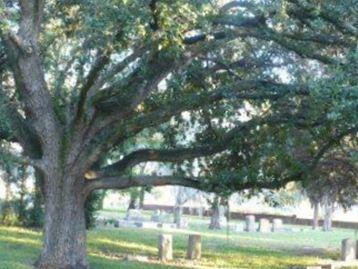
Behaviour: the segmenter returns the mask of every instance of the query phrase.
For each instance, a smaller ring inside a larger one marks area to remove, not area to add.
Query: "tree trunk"
[[[9,225],[11,221],[10,219],[11,217],[11,195],[12,197],[10,183],[7,175],[4,177],[6,177],[4,181],[5,181],[5,196],[4,203],[3,201],[1,212],[2,210],[1,223],[4,225]]]
[[[31,218],[30,216],[31,222],[30,226],[40,228],[38,227],[43,227],[44,221],[44,211],[43,207],[44,203],[44,175],[37,168],[35,171],[35,187],[33,193],[33,206],[30,212],[31,216]]]
[[[318,229],[319,225],[319,204],[318,202],[314,202],[313,208],[314,212],[313,212],[312,229],[314,230]]]
[[[129,203],[128,208],[127,210],[136,209],[136,203],[137,199],[136,197],[132,197],[132,195],[131,195]]]
[[[142,209],[144,208],[144,204],[145,196],[146,189],[147,188],[143,187],[140,189],[139,202],[139,209],[143,210]]]
[[[40,269],[88,269],[89,267],[86,258],[86,232],[84,208],[84,204],[85,198],[81,191],[81,182],[75,180],[70,178],[65,180],[52,180],[50,184],[46,184],[45,189],[45,215],[44,238],[44,244],[42,252],[36,266]]]
[[[324,218],[323,231],[331,231],[332,229],[332,223],[333,207],[333,203],[328,199],[330,198],[326,197],[324,203],[324,207],[325,213]]]
[[[26,207],[25,196],[27,191],[26,186],[26,180],[25,176],[21,176],[19,179],[20,183],[19,184],[19,192],[18,209],[17,207],[18,215],[18,220],[21,225],[25,226],[26,224]]]
[[[221,229],[220,218],[220,211],[219,207],[220,207],[219,203],[215,201],[212,206],[212,213],[209,226],[209,229],[215,230],[217,229]]]
[[[132,190],[129,195],[129,202],[127,211],[131,209],[137,209],[137,205],[138,195],[137,190]]]
[[[181,224],[182,214],[182,206],[180,205],[176,205],[174,208],[174,223],[175,223],[177,228],[180,228]]]

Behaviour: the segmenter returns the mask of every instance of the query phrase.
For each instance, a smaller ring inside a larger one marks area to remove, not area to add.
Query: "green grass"
[[[327,233],[319,231],[313,231],[308,228],[298,232],[265,234],[253,233],[239,233],[231,232],[228,241],[226,231],[211,231],[206,228],[207,220],[192,218],[190,232],[200,232],[203,236],[203,259],[199,262],[193,262],[185,260],[185,254],[188,231],[178,230],[163,231],[159,229],[150,230],[105,228],[90,231],[88,241],[89,255],[92,268],[97,269],[111,269],[126,268],[131,269],[194,268],[236,268],[259,269],[280,269],[299,268],[318,263],[325,259],[338,257],[341,239],[348,237],[356,237],[353,230],[337,229],[333,232]],[[41,246],[41,233],[19,228],[0,227],[0,269],[29,269],[39,254]],[[166,264],[160,263],[156,260],[158,235],[163,232],[174,234],[174,261]],[[126,254],[145,256],[150,259],[146,262],[133,262],[125,261]]]

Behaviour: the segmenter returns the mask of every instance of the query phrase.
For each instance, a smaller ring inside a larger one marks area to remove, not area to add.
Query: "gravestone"
[[[114,227],[117,228],[134,228],[139,227],[141,226],[141,222],[138,222],[138,223],[125,220],[119,219],[120,220],[115,220],[114,223]]]
[[[102,218],[98,218],[97,220],[96,218],[95,226],[98,227],[106,226],[107,224],[107,223],[106,219]]]
[[[150,221],[151,222],[147,221],[145,221],[141,223],[141,227],[147,229],[151,229],[158,228],[158,223]]]
[[[226,227],[227,225],[227,218],[225,216],[221,216],[219,219],[220,227]]]
[[[261,220],[260,218],[259,225],[259,232],[266,233],[270,232],[271,230],[271,225],[269,220],[264,218],[262,218]]]
[[[245,217],[246,221],[245,231],[250,232],[254,232],[256,231],[255,224],[255,216],[253,215],[249,215]]]
[[[245,227],[240,224],[233,223],[229,223],[226,227],[228,227],[230,231],[239,232],[241,232],[245,231]]]
[[[158,228],[167,229],[172,229],[176,228],[176,225],[171,223],[158,223]]]
[[[160,210],[156,210],[154,214],[151,217],[151,221],[156,222],[162,222],[166,221],[167,216],[166,214],[161,212]]]
[[[222,205],[219,205],[218,209],[219,211],[219,216],[221,217],[225,217],[226,207]]]
[[[173,259],[172,239],[172,235],[167,234],[163,234],[159,236],[158,254],[158,258],[162,261],[169,261]]]
[[[341,260],[346,261],[351,261],[356,259],[356,252],[357,244],[356,240],[350,239],[352,238],[347,238],[342,241],[341,250]]]
[[[189,225],[189,222],[187,218],[184,218],[182,217],[179,222],[177,226],[177,228],[182,229],[187,229]]]
[[[195,234],[191,234],[190,236],[189,234],[187,253],[187,259],[192,260],[199,260],[201,257],[201,235]]]
[[[156,222],[160,222],[160,212],[161,211],[157,210],[152,214],[151,219],[151,221]]]
[[[226,211],[226,207],[222,205],[219,205],[219,222],[221,227],[225,227],[227,224],[227,217],[225,215]]]
[[[125,220],[129,221],[138,222],[143,222],[143,218],[144,219],[141,211],[139,210],[133,209],[129,209],[131,210],[128,210],[126,215]]]
[[[283,224],[282,219],[275,218],[277,219],[273,219],[272,228],[272,232],[279,232],[283,231]]]
[[[204,208],[202,207],[200,207],[197,209],[198,215],[201,219],[202,218],[204,213]]]

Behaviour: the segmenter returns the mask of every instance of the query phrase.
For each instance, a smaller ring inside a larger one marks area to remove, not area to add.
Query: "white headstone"
[[[140,224],[142,224],[141,227],[147,229],[151,229],[158,228],[158,223],[154,222],[145,221]]]
[[[158,227],[160,228],[167,229],[172,229],[176,228],[176,225],[171,223],[158,223]]]
[[[193,234],[189,235],[189,236],[187,252],[187,259],[192,260],[199,260],[201,257],[201,235],[196,234]]]
[[[270,232],[271,230],[271,225],[269,220],[264,218],[262,218],[261,220],[260,218],[259,225],[259,232],[266,233]]]
[[[183,218],[183,216],[180,220],[180,222],[177,228],[182,229],[187,229],[189,225],[189,222],[187,218]]]
[[[159,259],[162,261],[169,261],[173,259],[172,239],[172,235],[164,234],[163,234],[159,236],[158,255]]]
[[[129,221],[140,222],[142,222],[144,218],[143,217],[142,212],[139,210],[133,209],[131,209],[127,211],[127,214],[125,219]]]
[[[163,220],[161,213],[160,215],[160,211],[157,210],[151,217],[151,221],[156,222],[162,222],[162,218]]]
[[[226,207],[222,205],[219,205],[219,214],[220,218],[225,218],[225,215]]]
[[[342,241],[341,250],[341,259],[344,261],[351,261],[356,259],[357,245],[357,241],[350,238],[347,238]]]
[[[204,209],[203,207],[200,207],[197,209],[198,215],[201,219],[203,217]]]
[[[245,231],[250,232],[254,232],[256,231],[255,222],[255,216],[253,215],[249,215],[245,217],[246,221]]]
[[[282,219],[281,219],[275,218],[277,219],[273,219],[272,227],[272,231],[275,232],[279,232],[283,231],[283,223]]]

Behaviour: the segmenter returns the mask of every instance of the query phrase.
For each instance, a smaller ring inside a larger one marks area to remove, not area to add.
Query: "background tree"
[[[182,224],[183,207],[185,203],[186,203],[190,201],[195,201],[196,199],[199,195],[199,191],[195,189],[184,187],[179,186],[174,188],[173,193],[175,198],[174,213],[174,223],[176,224],[177,228],[181,228]]]
[[[293,180],[303,180],[330,148],[337,146],[345,136],[357,133],[357,98],[357,24],[353,1],[312,1],[286,0],[250,2],[233,1],[221,6],[209,1],[144,1],[138,0],[74,1],[15,0],[0,2],[1,112],[0,137],[5,140],[19,143],[23,149],[23,158],[19,162],[33,166],[43,179],[45,208],[44,247],[37,264],[37,268],[87,268],[84,204],[89,194],[98,189],[125,189],[131,187],[170,185],[179,185],[223,193],[248,188],[277,188]],[[135,175],[130,171],[138,164],[150,162],[191,162],[197,158],[199,171],[196,177],[189,175]],[[159,147],[128,147],[143,132],[162,135],[164,139]],[[304,163],[293,150],[301,147],[311,149]],[[302,129],[311,129],[309,143],[294,135]]]
[[[358,170],[356,156],[357,152],[352,138],[347,138],[344,144],[342,143],[341,147],[329,153],[322,159],[312,175],[311,175],[314,180],[310,180],[308,184],[304,185],[304,189],[311,202],[314,201],[316,208],[320,203],[324,210],[323,231],[330,231],[332,228],[332,220],[333,214],[337,206],[340,206],[347,209],[358,203],[358,183],[356,177]],[[317,208],[314,213],[313,228],[316,229],[319,223]]]
[[[227,216],[228,212],[228,199],[222,196],[216,195],[211,199],[208,199],[209,205],[210,203],[211,213],[209,227],[209,229],[214,230],[219,230],[223,228],[222,226],[222,222],[221,222],[224,217],[227,222],[226,214]]]

